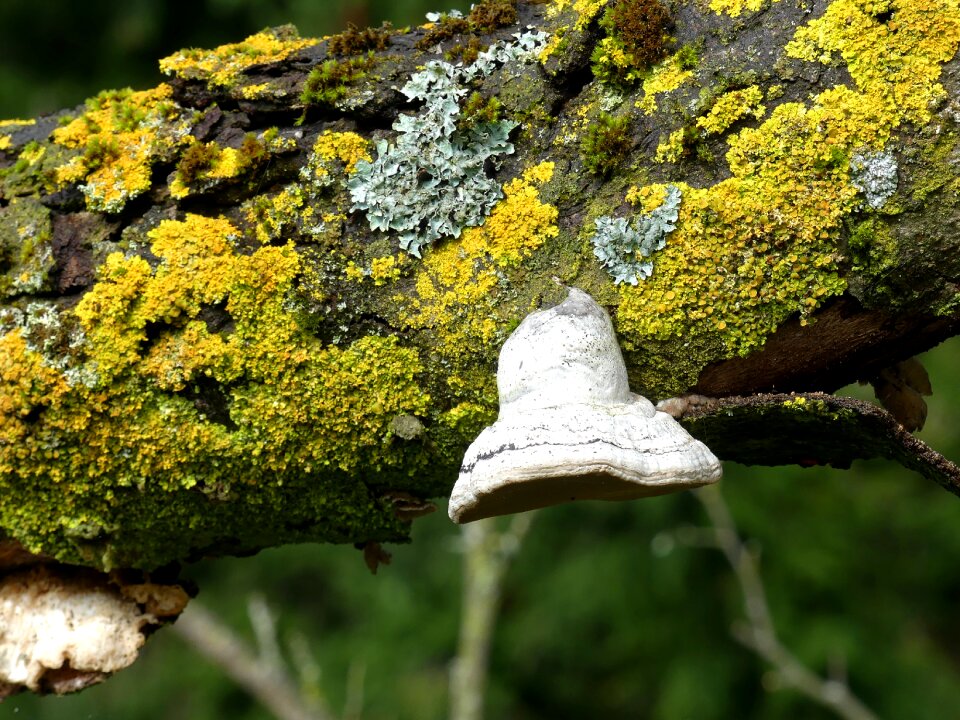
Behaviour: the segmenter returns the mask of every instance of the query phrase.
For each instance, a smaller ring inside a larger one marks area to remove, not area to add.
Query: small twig
[[[353,660],[350,664],[348,670],[346,689],[346,695],[343,714],[343,720],[360,720],[363,711],[365,687],[366,667],[365,662]]]
[[[283,667],[284,663],[277,640],[276,628],[274,618],[264,598],[258,592],[248,598],[247,609],[250,622],[255,635],[258,661],[268,667]]]
[[[496,530],[496,518],[475,521],[463,527],[464,562],[463,569],[464,583],[458,651],[451,670],[450,692],[451,698],[450,720],[482,720],[490,649],[504,576],[510,561],[519,549],[531,523],[534,513],[530,512],[513,516],[508,528],[501,532]]]
[[[733,518],[718,487],[712,486],[699,489],[693,493],[703,506],[712,526],[701,530],[712,534],[712,544],[703,532],[690,534],[691,544],[701,545],[710,544],[722,552],[731,566],[740,585],[743,596],[745,621],[734,624],[732,633],[736,639],[772,665],[778,673],[784,687],[790,687],[831,710],[846,720],[878,720],[876,716],[852,693],[843,675],[839,673],[825,680],[809,669],[779,641],[770,611],[756,558],[740,538]]]
[[[312,707],[306,702],[289,676],[284,666],[254,653],[235,633],[194,600],[173,626],[174,631],[192,647],[216,664],[240,686],[254,697],[276,717],[282,720],[333,720],[332,716],[318,707]],[[265,622],[263,615],[254,621],[255,632],[259,635],[265,626],[257,627],[257,623]],[[251,601],[251,620],[257,613]],[[274,623],[270,617],[270,627]]]

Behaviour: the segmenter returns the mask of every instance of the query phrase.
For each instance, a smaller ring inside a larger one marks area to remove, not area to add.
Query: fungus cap
[[[716,482],[721,476],[721,464],[705,445],[691,437],[674,419],[628,389],[626,369],[609,316],[587,293],[572,288],[567,299],[556,307],[529,315],[507,340],[501,351],[497,378],[500,397],[500,412],[496,423],[485,429],[468,449],[450,499],[449,515],[457,523],[529,510],[575,500],[626,500],[673,492]]]

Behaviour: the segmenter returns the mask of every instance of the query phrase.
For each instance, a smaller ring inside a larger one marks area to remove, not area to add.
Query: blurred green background
[[[582,504],[540,512],[506,577],[503,606],[492,649],[488,719],[587,718],[680,720],[829,718],[835,716],[794,692],[780,690],[771,668],[732,639],[730,626],[742,616],[740,588],[720,553],[676,543],[678,530],[706,523],[701,505],[687,494],[618,505]],[[879,717],[930,720],[960,716],[960,501],[917,475],[885,462],[858,463],[852,470],[727,467],[722,489],[743,535],[758,552],[774,619],[782,641],[817,673],[846,673],[852,689]],[[247,600],[258,593],[275,612],[282,646],[306,646],[319,671],[311,690],[322,695],[339,718],[348,694],[364,720],[428,720],[448,716],[448,676],[457,641],[461,586],[461,538],[441,510],[415,523],[413,545],[391,548],[394,560],[373,577],[352,547],[296,546],[264,552],[255,557],[198,564],[186,572],[201,585],[200,600],[250,641]],[[305,35],[330,34],[347,25],[391,21],[398,26],[421,21],[426,11],[444,9],[415,0],[307,0],[43,1],[3,0],[0,9],[0,117],[27,117],[71,106],[108,87],[148,88],[161,80],[155,60],[184,46],[210,47],[240,39],[267,26],[293,21]],[[168,629],[151,639],[135,666],[101,686],[67,698],[16,697],[0,705],[0,717],[52,720],[267,719],[271,715]],[[960,459],[960,340],[952,340],[924,356],[935,392],[923,439],[955,460]],[[866,399],[869,390],[850,388]]]

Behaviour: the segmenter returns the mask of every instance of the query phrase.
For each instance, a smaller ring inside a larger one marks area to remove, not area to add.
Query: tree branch
[[[173,626],[174,631],[193,648],[218,666],[242,688],[254,697],[279,720],[333,720],[333,716],[325,709],[319,697],[308,701],[301,693],[296,682],[291,678],[279,652],[274,624],[268,608],[262,599],[250,599],[250,615],[258,640],[258,650],[253,650],[211,612],[197,603],[192,603],[188,611],[181,615]]]
[[[456,657],[451,668],[450,691],[451,703],[450,720],[483,720],[490,648],[494,632],[504,576],[512,558],[518,552],[535,514],[530,512],[513,516],[506,530],[497,530],[498,518],[481,519],[463,526],[461,532],[463,552],[463,589],[461,611],[460,635]]]
[[[742,591],[745,622],[735,624],[732,631],[735,638],[773,666],[784,687],[796,690],[810,699],[830,709],[846,720],[878,720],[876,716],[854,695],[843,678],[822,678],[808,668],[779,641],[769,607],[757,560],[749,548],[741,541],[735,523],[718,486],[693,490],[694,495],[702,504],[710,522],[707,532],[699,535],[699,542],[721,551],[733,570]],[[692,535],[683,539],[696,541]]]

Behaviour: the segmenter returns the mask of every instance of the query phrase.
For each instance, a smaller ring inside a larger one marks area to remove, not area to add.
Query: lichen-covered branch
[[[634,389],[655,400],[690,392],[713,396],[833,389],[879,372],[954,333],[960,320],[957,169],[960,8],[955,0],[710,0],[481,1],[468,15],[442,14],[417,28],[356,30],[318,41],[281,27],[214,50],[184,50],[160,61],[165,80],[152,89],[103,92],[80,107],[48,117],[0,123],[0,531],[32,553],[97,568],[157,568],[177,559],[246,552],[281,543],[311,540],[362,543],[403,540],[426,498],[449,492],[464,450],[498,410],[494,371],[498,348],[523,316],[565,297],[564,285],[585,289],[612,313]]]

